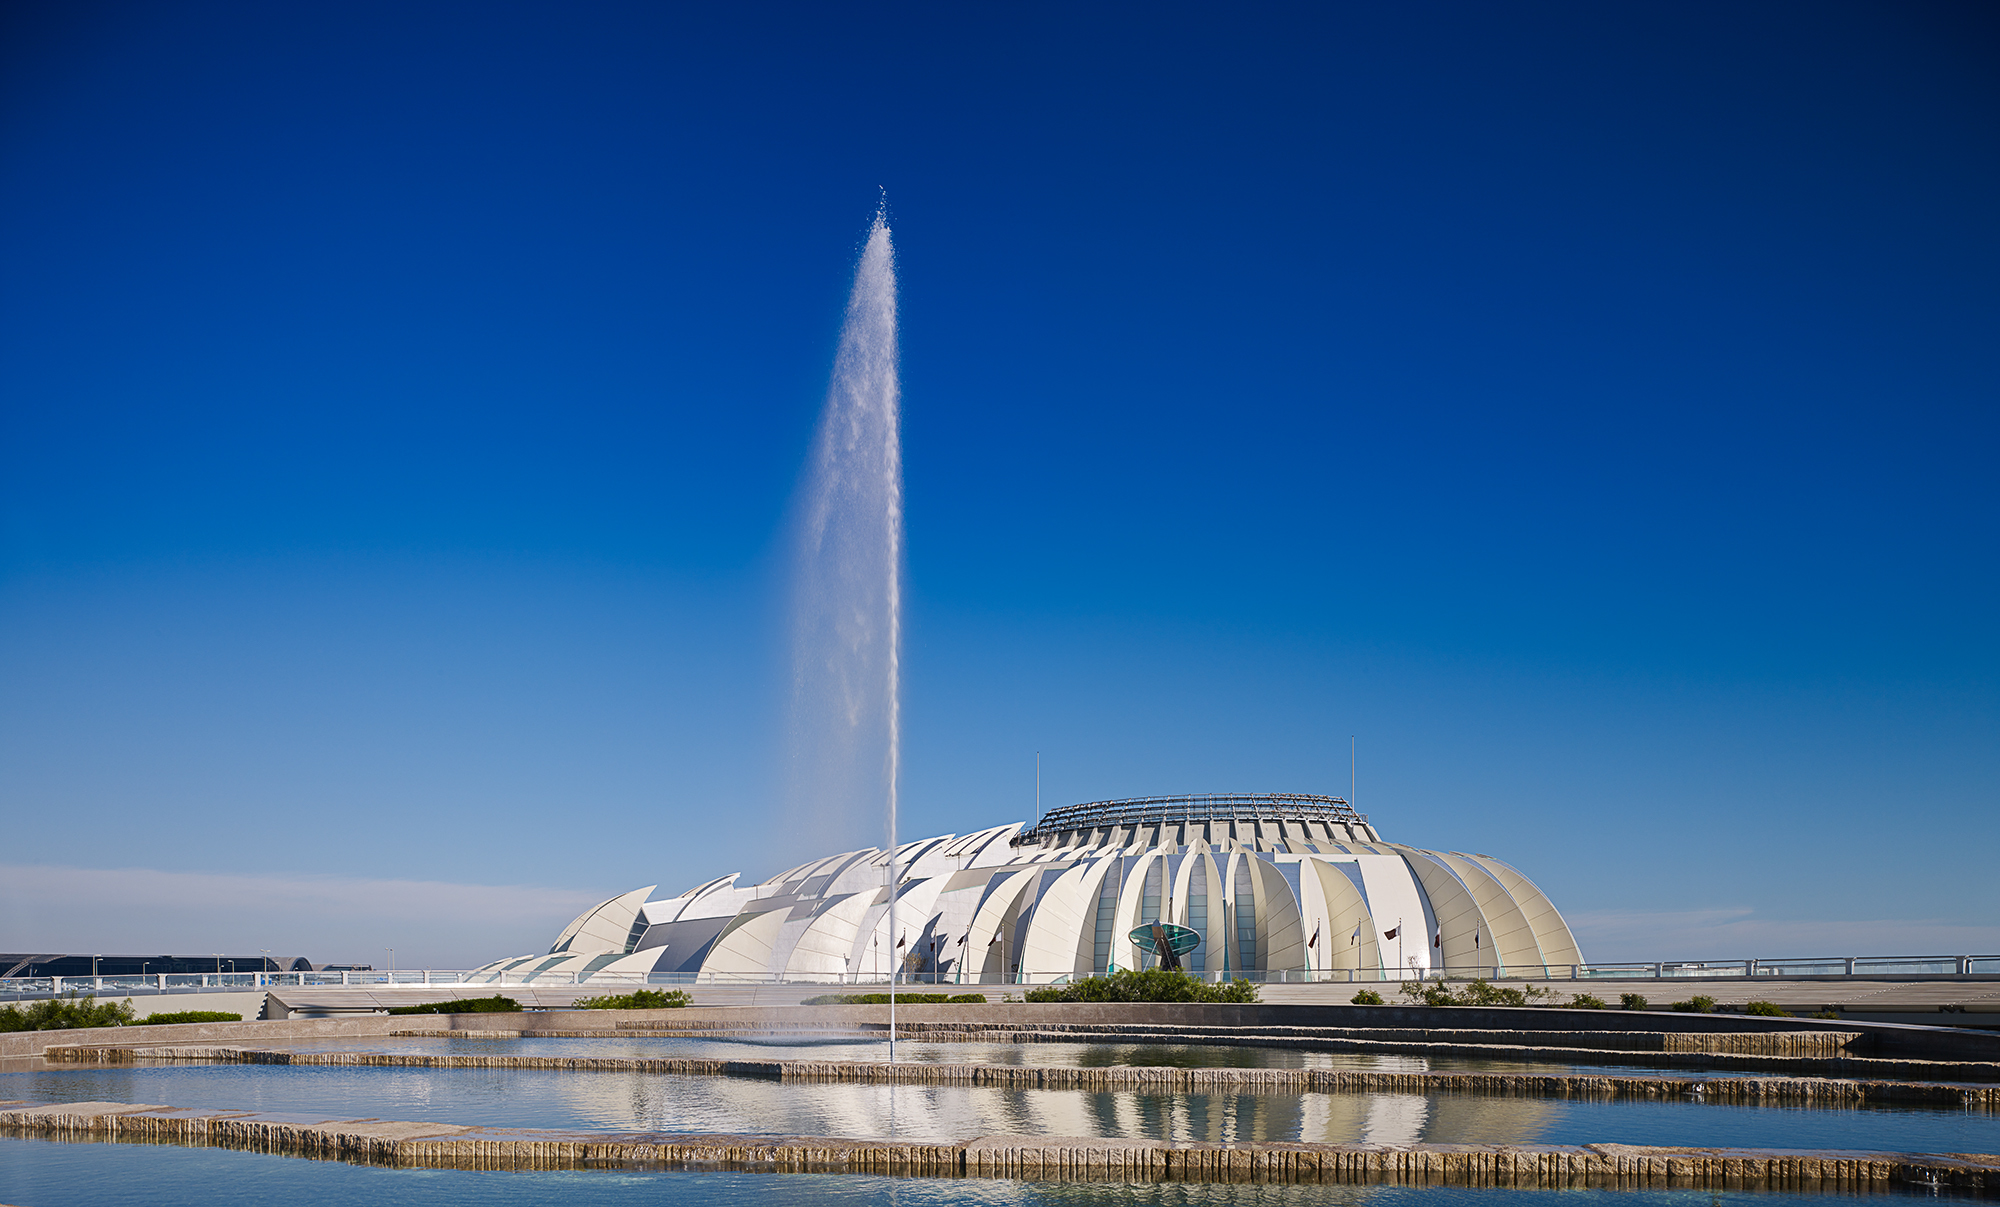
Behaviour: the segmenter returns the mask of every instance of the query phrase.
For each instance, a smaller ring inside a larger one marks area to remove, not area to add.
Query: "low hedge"
[[[1432,1006],[1524,1006],[1538,1003],[1539,999],[1549,996],[1550,991],[1531,985],[1517,988],[1495,986],[1482,979],[1475,979],[1453,991],[1440,976],[1430,981],[1404,981],[1400,991],[1411,1003]]]
[[[1257,1001],[1257,989],[1250,981],[1239,979],[1220,984],[1210,984],[1183,971],[1153,968],[1140,971],[1122,969],[1109,975],[1094,976],[1070,983],[1029,990],[1025,995],[1028,1002],[1053,1003],[1181,1002],[1188,1003],[1253,1003]]]
[[[387,1013],[391,1015],[453,1014],[474,1013],[513,1013],[523,1010],[516,1000],[499,995],[486,998],[458,999],[419,1005],[388,1008]]]
[[[685,1008],[691,1000],[687,992],[680,990],[661,991],[637,990],[629,994],[600,996],[575,999],[572,1004],[574,1009],[595,1010],[614,1010]]]
[[[895,1004],[985,1004],[987,1000],[984,995],[973,993],[950,995],[942,993],[910,993],[898,992],[894,994]],[[803,1000],[802,1005],[870,1005],[889,1004],[892,996],[888,993],[864,993],[860,994],[824,994]]]
[[[0,1032],[12,1032],[124,1026],[134,1022],[135,1012],[129,1001],[98,1003],[93,994],[80,997],[52,998],[22,1006],[10,1005],[0,1008]]]
[[[190,1010],[186,1011],[151,1014],[140,1020],[137,1025],[151,1025],[220,1022],[239,1022],[243,1020],[240,1013],[217,1011]]]

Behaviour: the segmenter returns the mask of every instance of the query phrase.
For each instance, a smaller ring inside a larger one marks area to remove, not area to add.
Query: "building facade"
[[[780,979],[853,983],[897,979],[952,984],[1042,983],[1153,964],[1152,952],[1128,939],[1131,930],[1160,920],[1188,927],[1201,939],[1182,963],[1204,977],[1407,979],[1443,970],[1517,976],[1584,962],[1556,906],[1522,873],[1491,855],[1419,849],[1383,840],[1364,816],[1336,797],[1277,794],[1164,797],[1098,802],[1054,810],[1030,828],[1017,824],[902,843],[893,862],[876,848],[825,857],[748,886],[734,873],[664,898],[651,885],[605,901],[570,923],[546,954],[499,960],[481,970],[490,980],[611,973],[699,983]],[[893,878],[896,901],[893,933],[889,905]]]

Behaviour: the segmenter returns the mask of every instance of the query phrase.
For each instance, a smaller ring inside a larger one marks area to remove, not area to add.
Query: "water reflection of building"
[[[535,1089],[515,1078],[512,1090],[553,1093],[576,1121],[609,1130],[917,1137],[960,1140],[987,1135],[1089,1136],[1214,1142],[1287,1141],[1398,1146],[1420,1143],[1532,1143],[1553,1125],[1560,1105],[1529,1099],[1396,1094],[1155,1093],[956,1086],[806,1083],[631,1073],[553,1075]]]
[[[1195,929],[1202,941],[1186,959],[1196,971],[1231,975],[1336,969],[1368,979],[1407,977],[1441,967],[1508,970],[1581,963],[1578,946],[1555,906],[1517,869],[1489,855],[1419,849],[1382,840],[1368,820],[1336,797],[1265,795],[1176,797],[1098,802],[1053,811],[1030,829],[1018,824],[909,842],[897,849],[897,933],[889,934],[889,859],[876,848],[830,856],[745,886],[734,873],[662,899],[646,887],[606,901],[570,923],[547,954],[497,961],[482,971],[514,981],[599,973],[676,974],[702,981],[778,977],[825,981],[885,979],[892,970],[946,982],[985,983],[1081,975],[1146,964],[1153,957],[1128,939],[1131,929],[1160,920]]]
[[[1431,1116],[1425,1139],[1435,1143],[1474,1144],[1531,1144],[1540,1141],[1556,1124],[1564,1109],[1562,1102],[1520,1097],[1510,1097],[1445,1094],[1430,1097]]]

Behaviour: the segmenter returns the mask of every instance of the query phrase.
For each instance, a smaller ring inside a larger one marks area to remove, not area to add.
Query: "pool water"
[[[1972,1109],[1799,1107],[1445,1094],[1252,1094],[1015,1089],[1002,1087],[806,1083],[624,1072],[163,1064],[147,1066],[49,1066],[0,1072],[0,1098],[42,1103],[95,1100],[274,1113],[571,1130],[966,1139],[986,1135],[1055,1135],[1207,1141],[1304,1141],[1330,1143],[1595,1143],[2000,1153],[2000,1112]]]
[[[1131,1066],[1201,1068],[1318,1069],[1390,1072],[1500,1072],[1566,1075],[1581,1073],[1660,1075],[1660,1068],[1307,1051],[1294,1049],[1189,1044],[945,1043],[905,1040],[897,1044],[897,1059],[904,1062],[1086,1067]],[[660,1038],[629,1037],[583,1038],[481,1038],[426,1036],[384,1036],[270,1044],[253,1041],[244,1046],[281,1047],[293,1051],[357,1051],[416,1054],[479,1054],[565,1057],[808,1060],[877,1062],[888,1059],[886,1039],[848,1037]],[[1717,1074],[1683,1067],[1671,1071],[1673,1075],[1709,1077]]]

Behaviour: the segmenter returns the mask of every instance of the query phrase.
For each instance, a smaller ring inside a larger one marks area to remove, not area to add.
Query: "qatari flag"
[[[1385,933],[1385,939],[1396,939],[1400,931],[1400,926]]]

